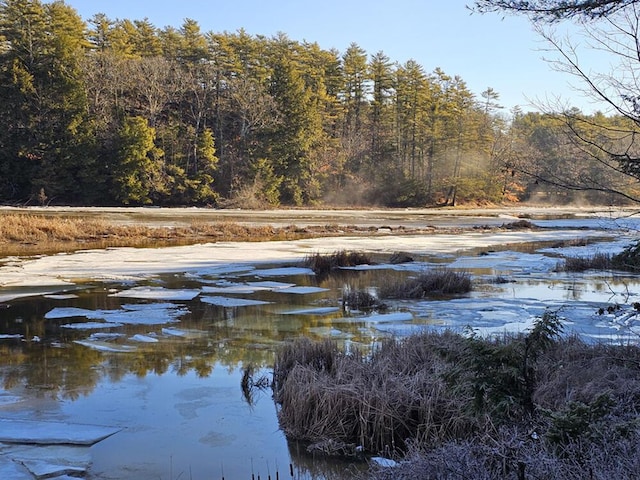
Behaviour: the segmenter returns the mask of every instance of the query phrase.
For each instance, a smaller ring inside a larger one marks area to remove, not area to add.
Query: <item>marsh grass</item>
[[[583,272],[589,270],[608,270],[614,268],[614,263],[611,255],[603,252],[597,252],[590,256],[571,256],[565,258],[564,262],[560,263],[556,269],[557,271],[576,272]]]
[[[315,343],[303,338],[282,348],[276,356],[273,388],[280,424],[287,437],[309,442],[313,450],[343,455],[359,450],[405,460],[395,468],[373,469],[371,479],[530,478],[636,478],[640,462],[636,451],[640,436],[637,412],[640,407],[640,347],[633,345],[587,345],[576,337],[558,337],[558,318],[551,314],[540,319],[530,333],[496,338],[467,337],[451,332],[430,332],[400,340],[387,340],[369,354],[358,351],[345,352],[329,341]]]
[[[381,310],[388,308],[377,296],[373,294],[367,289],[359,289],[351,285],[347,285],[343,288],[342,299],[342,307],[346,310],[370,310],[374,309]]]
[[[343,267],[349,267],[372,263],[371,259],[368,254],[363,252],[344,250],[340,250],[329,254],[324,254],[317,253],[307,256],[302,263],[308,268],[312,269],[317,276],[326,276],[336,269]]]
[[[436,268],[438,269],[427,270],[422,272],[416,276],[405,279],[390,278],[382,282],[378,290],[380,298],[401,299],[416,299],[423,298],[429,295],[438,294],[450,295],[451,294],[461,294],[470,292],[472,288],[472,283],[470,275],[465,272],[461,272],[445,268]]]
[[[154,227],[142,225],[116,225],[100,219],[22,214],[0,215],[0,249],[5,253],[12,254],[16,253],[70,251],[88,247],[102,248],[112,246],[157,246],[194,243],[204,241],[249,241],[290,240],[320,236],[331,236],[343,234],[345,230],[334,226],[320,226],[300,228],[294,225],[275,227],[268,225],[246,225],[230,222],[217,222],[211,223],[195,221],[188,225],[180,226]],[[354,226],[350,232],[355,233],[362,232]]]

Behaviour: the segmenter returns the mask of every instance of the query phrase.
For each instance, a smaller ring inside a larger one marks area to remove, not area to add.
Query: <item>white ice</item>
[[[169,289],[162,287],[155,287],[141,286],[139,287],[135,287],[112,294],[109,296],[118,297],[159,300],[174,301],[186,301],[191,300],[200,294],[200,290],[190,289]]]
[[[324,315],[336,312],[341,309],[338,307],[318,307],[314,308],[310,308],[291,310],[287,310],[279,313],[286,315]]]
[[[91,310],[72,307],[56,307],[45,314],[45,319],[55,319],[79,317],[84,317],[91,320],[103,320],[108,323],[119,324],[156,325],[177,322],[178,318],[190,312],[187,308],[170,303],[152,303],[150,304],[134,304],[122,305],[122,308],[117,310]],[[86,323],[85,326],[75,328],[86,328]],[[96,324],[93,328],[97,328]]]
[[[328,291],[330,289],[320,287],[310,286],[292,286],[294,287],[285,288],[278,291],[283,293],[300,294],[304,295],[305,294],[310,294]]]
[[[225,307],[236,307],[253,306],[269,304],[271,302],[264,301],[247,299],[237,298],[218,296],[204,296],[199,299],[204,303]]]

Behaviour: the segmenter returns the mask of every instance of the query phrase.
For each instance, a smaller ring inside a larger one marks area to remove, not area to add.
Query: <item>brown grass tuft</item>
[[[470,275],[465,272],[460,272],[445,268],[423,271],[416,277],[411,277],[405,280],[399,280],[395,279],[384,282],[380,285],[378,292],[381,298],[411,299],[422,298],[429,295],[436,294],[459,294],[471,292],[472,284]]]
[[[306,257],[303,262],[306,267],[310,268],[319,276],[325,276],[329,274],[334,270],[341,267],[349,267],[366,264],[372,264],[371,259],[366,253],[354,251],[340,250],[328,255],[324,255],[317,253]]]
[[[564,263],[560,264],[557,269],[558,271],[575,272],[583,272],[587,270],[607,270],[613,268],[612,256],[607,253],[599,252],[589,256],[566,257]]]

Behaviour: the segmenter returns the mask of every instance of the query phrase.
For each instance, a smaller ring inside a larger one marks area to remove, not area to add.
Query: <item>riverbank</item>
[[[636,210],[605,207],[548,207],[515,205],[507,207],[470,209],[464,208],[343,210],[339,209],[218,210],[212,209],[186,208],[167,209],[136,207],[104,208],[100,207],[0,207],[0,255],[23,255],[64,252],[90,248],[168,246],[224,241],[250,241],[295,240],[307,238],[352,235],[425,234],[438,229],[439,233],[481,226],[496,227],[523,219],[572,218],[624,218],[635,214]]]

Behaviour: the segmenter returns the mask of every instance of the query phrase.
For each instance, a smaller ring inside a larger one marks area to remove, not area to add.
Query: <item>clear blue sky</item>
[[[249,34],[270,36],[282,31],[294,40],[316,42],[324,49],[336,48],[343,53],[352,41],[372,55],[381,49],[394,61],[402,63],[413,58],[429,72],[439,67],[448,75],[459,75],[477,97],[489,86],[497,91],[506,110],[518,105],[525,111],[537,109],[530,102],[560,96],[565,102],[589,112],[596,108],[568,85],[573,79],[566,74],[556,72],[542,58],[545,54],[539,50],[545,46],[526,19],[510,16],[470,14],[466,7],[472,0],[270,0],[66,0],[85,20],[97,13],[104,13],[112,19],[149,19],[156,27],[173,26],[179,28],[185,18],[197,20],[203,32],[234,32],[243,27]]]

